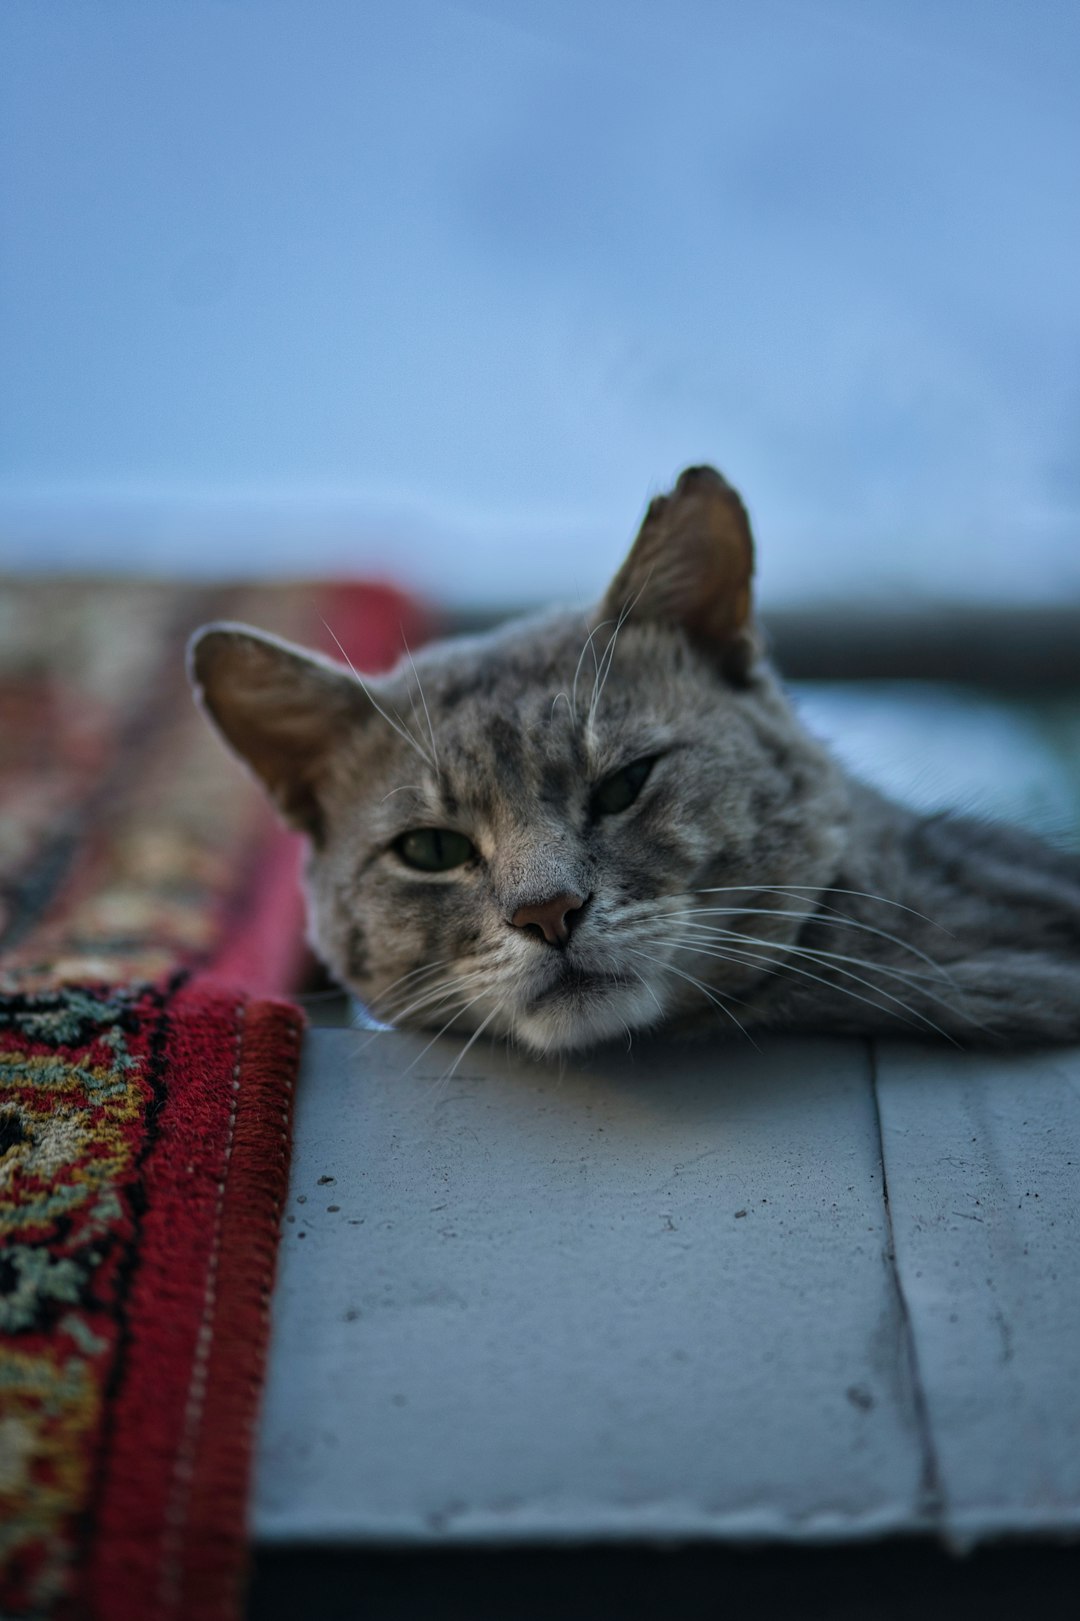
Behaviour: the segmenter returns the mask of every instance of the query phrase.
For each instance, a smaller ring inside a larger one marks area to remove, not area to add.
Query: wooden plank
[[[1068,1532],[1080,1529],[1080,1051],[987,1055],[875,1042],[876,1075],[898,1280],[908,1309],[917,1374],[930,1432],[942,1524],[955,1541],[971,1541],[1001,1532]],[[807,689],[805,706],[819,730],[838,739],[841,756],[881,786],[928,810],[944,805],[1021,820],[1054,837],[1075,835],[1080,733],[1073,713],[1061,705],[1032,714],[962,692],[915,686],[907,689]]]
[[[942,1053],[907,1045],[876,1043],[877,1082],[896,1265],[912,1328],[918,1377],[931,1429],[945,1527],[959,1542],[1007,1531],[1077,1532],[1080,1528],[1080,1049],[1009,1055]]]
[[[463,1072],[447,1075],[458,1048],[443,1041],[418,1060],[419,1038],[320,1029],[308,1037],[255,1495],[255,1534],[266,1543],[341,1540],[358,1543],[708,1537],[843,1538],[926,1524],[923,1449],[887,1245],[876,1118],[866,1051],[857,1043],[766,1041],[760,1053],[731,1043],[677,1050],[659,1043],[560,1069],[472,1049]]]

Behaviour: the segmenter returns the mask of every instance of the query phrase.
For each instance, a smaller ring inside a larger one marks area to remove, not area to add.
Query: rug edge
[[[269,1303],[276,1268],[279,1212],[287,1194],[293,1085],[297,1075],[303,1014],[288,1002],[256,999],[207,977],[178,986],[167,1006],[162,1073],[172,1082],[144,1179],[149,1205],[142,1218],[138,1267],[127,1311],[128,1365],[121,1381],[99,1499],[91,1509],[94,1535],[80,1599],[88,1615],[115,1621],[236,1620],[241,1613],[247,1565],[247,1494],[262,1377],[269,1341]],[[189,1204],[200,1207],[201,1240],[192,1252],[184,1235]],[[162,1285],[175,1304],[168,1322],[156,1310]]]
[[[231,1620],[238,1612],[247,1575],[249,1488],[271,1330],[271,1302],[277,1267],[281,1223],[288,1192],[291,1155],[293,1102],[305,1022],[301,1010],[285,1000],[262,998],[244,1003],[237,1073],[237,1108],[232,1152],[222,1211],[217,1269],[217,1287],[206,1376],[206,1391],[190,1489],[187,1544],[177,1614]]]

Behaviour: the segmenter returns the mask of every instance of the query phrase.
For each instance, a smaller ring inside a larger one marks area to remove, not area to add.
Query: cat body
[[[651,506],[633,549],[595,613],[547,612],[482,636],[430,644],[378,681],[239,626],[210,626],[193,642],[191,672],[207,714],[309,841],[307,876],[311,941],[332,972],[386,1022],[512,1037],[536,1053],[558,1052],[655,1026],[918,1033],[965,1042],[1080,1040],[1080,860],[1016,830],[950,817],[923,818],[852,779],[802,726],[765,654],[749,608],[753,545],[741,500],[714,470],[696,468]]]

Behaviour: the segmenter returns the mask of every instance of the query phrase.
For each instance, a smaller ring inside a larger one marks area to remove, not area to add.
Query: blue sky
[[[17,565],[290,572],[383,566],[458,602],[591,595],[614,567],[648,497],[689,461],[714,460],[744,491],[757,525],[765,599],[1080,595],[1080,7],[1055,0],[758,0],[753,4],[394,0],[6,0],[0,11],[0,552]]]

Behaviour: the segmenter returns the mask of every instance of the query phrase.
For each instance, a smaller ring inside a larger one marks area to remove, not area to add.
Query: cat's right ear
[[[686,468],[670,493],[652,500],[633,546],[605,596],[600,617],[616,621],[632,615],[634,622],[654,621],[678,627],[735,682],[745,682],[760,650],[751,615],[751,582],[754,564],[753,541],[748,516],[738,492],[711,466]]]
[[[242,625],[218,622],[204,627],[193,636],[188,649],[188,672],[198,702],[227,744],[264,784],[289,824],[318,841],[324,828],[320,792],[334,747],[340,745],[344,729],[371,713],[368,697],[355,677],[331,662],[289,643]]]

